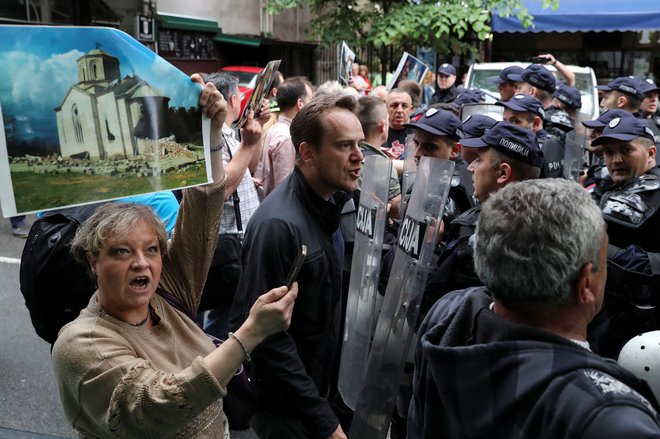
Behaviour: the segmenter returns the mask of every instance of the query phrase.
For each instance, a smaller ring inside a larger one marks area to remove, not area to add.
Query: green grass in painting
[[[17,211],[22,212],[27,212],[68,205],[88,202],[103,199],[123,197],[140,193],[151,192],[198,184],[205,182],[205,168],[200,166],[199,169],[168,173],[159,177],[137,177],[73,174],[41,174],[30,172],[11,172],[12,181],[16,203]]]

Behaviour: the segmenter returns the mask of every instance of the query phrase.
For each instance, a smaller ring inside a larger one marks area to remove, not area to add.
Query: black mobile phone
[[[305,260],[307,253],[307,246],[302,244],[299,252],[287,276],[285,284],[289,290],[295,281],[298,274]]]
[[[544,64],[550,61],[550,58],[546,57],[545,57],[536,56],[531,58],[531,62],[535,64]]]

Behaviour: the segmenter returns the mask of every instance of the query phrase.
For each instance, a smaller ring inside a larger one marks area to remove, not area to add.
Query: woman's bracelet
[[[244,360],[249,362],[252,360],[251,359],[250,355],[242,341],[232,332],[228,332],[228,338],[232,338],[239,344],[242,349],[244,353]]]
[[[225,144],[224,137],[223,137],[218,145],[213,147],[210,147],[210,152],[215,152],[219,151],[223,148]]]

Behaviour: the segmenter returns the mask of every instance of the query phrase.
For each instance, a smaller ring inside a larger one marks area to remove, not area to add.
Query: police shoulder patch
[[[636,391],[624,383],[610,375],[598,370],[592,369],[583,369],[582,372],[591,382],[598,391],[605,396],[609,396],[614,397],[619,396],[624,397],[628,397],[637,401],[642,404],[650,411],[655,414],[657,413],[649,401]]]

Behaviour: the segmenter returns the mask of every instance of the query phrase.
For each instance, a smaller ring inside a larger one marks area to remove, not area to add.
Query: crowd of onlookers
[[[377,155],[393,162],[388,185],[388,214],[381,277],[389,276],[407,200],[415,188],[402,190],[401,178],[411,154],[417,165],[426,157],[454,161],[435,256],[421,295],[412,363],[403,376],[390,430],[391,438],[474,437],[521,438],[594,437],[660,437],[659,388],[652,386],[658,363],[635,357],[626,370],[615,362],[625,344],[639,334],[660,330],[660,310],[657,306],[660,242],[660,170],[656,163],[656,145],[660,131],[656,117],[659,88],[651,81],[625,76],[598,87],[602,112],[594,121],[577,118],[582,103],[573,73],[549,53],[539,57],[557,70],[555,75],[542,64],[506,68],[491,80],[499,87],[500,100],[485,106],[483,91],[456,86],[456,68],[443,63],[421,83],[403,79],[390,89],[357,63],[348,86],[332,81],[315,87],[305,78],[276,76],[266,99],[239,131],[231,126],[242,114],[237,78],[221,72],[194,78],[206,84],[199,102],[212,119],[211,152],[214,184],[185,190],[170,242],[154,214],[133,204],[111,203],[85,222],[72,247],[97,279],[99,288],[79,318],[63,329],[52,351],[66,414],[82,436],[176,434],[187,437],[227,437],[228,430],[247,427],[228,424],[220,402],[235,369],[249,360],[253,381],[259,388],[249,425],[260,438],[347,438],[354,413],[343,403],[337,384],[347,289],[365,156]],[[282,286],[303,245],[308,255],[290,289]],[[216,349],[193,320],[198,321],[206,332],[227,340]]]

